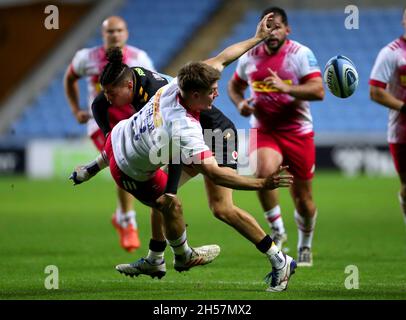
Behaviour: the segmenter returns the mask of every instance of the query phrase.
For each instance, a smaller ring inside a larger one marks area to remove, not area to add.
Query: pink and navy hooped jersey
[[[102,45],[97,47],[81,49],[75,55],[70,66],[72,72],[79,77],[86,77],[88,86],[88,102],[89,112],[91,112],[91,105],[96,96],[100,93],[101,89],[99,81],[99,77],[103,69],[107,63],[106,50]],[[149,70],[155,70],[151,60],[145,51],[128,45],[123,48],[123,62],[129,66],[138,66],[143,67]],[[93,118],[88,121],[87,126],[88,135],[91,135],[99,129],[94,119]]]
[[[255,128],[260,128],[266,130],[274,130],[289,131],[298,134],[306,134],[313,131],[312,119],[308,101],[298,100],[287,94],[282,93],[273,87],[269,82],[263,80],[271,75],[269,69],[273,70],[285,83],[293,85],[301,84],[314,77],[321,77],[321,72],[316,59],[312,51],[308,48],[295,41],[290,40],[286,40],[276,54],[270,54],[266,49],[266,44],[262,43],[250,50],[239,59],[236,71],[234,75],[235,79],[249,85],[252,97],[254,98],[255,115],[251,119],[251,125]]]
[[[400,37],[387,45],[380,51],[377,57],[370,76],[369,84],[373,86],[380,87],[387,90],[390,94],[406,103],[406,39]],[[406,115],[395,110],[390,109],[389,113],[388,134],[388,143],[406,143]]]

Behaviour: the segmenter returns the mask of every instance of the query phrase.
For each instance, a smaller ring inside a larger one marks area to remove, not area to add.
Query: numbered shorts
[[[167,173],[160,169],[156,171],[154,176],[150,180],[144,181],[138,181],[128,176],[123,172],[119,168],[114,157],[111,141],[111,134],[107,138],[107,139],[103,154],[108,160],[111,174],[117,185],[131,194],[137,199],[144,204],[148,206],[153,206],[156,200],[164,193],[167,182]]]
[[[315,155],[314,132],[302,135],[293,134],[288,132],[276,132],[274,131],[266,132],[260,129],[251,129],[250,134],[250,153],[261,148],[270,148],[276,151],[282,155],[283,160],[282,164],[290,166],[288,170],[295,178],[302,180],[308,180],[313,179],[315,167]]]

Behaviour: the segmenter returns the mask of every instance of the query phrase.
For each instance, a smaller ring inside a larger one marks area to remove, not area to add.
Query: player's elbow
[[[380,92],[379,88],[377,88],[371,85],[369,93],[370,97],[371,100],[379,103],[380,102],[382,97],[382,93]]]
[[[319,81],[314,81],[312,84],[312,90],[313,100],[323,100],[325,96],[325,91],[322,83],[321,80]]]
[[[323,87],[323,86],[319,87],[315,90],[314,97],[315,95],[315,100],[323,100],[325,96],[325,91]]]

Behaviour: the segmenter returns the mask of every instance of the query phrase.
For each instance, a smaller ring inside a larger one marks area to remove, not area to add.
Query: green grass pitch
[[[406,233],[397,198],[398,184],[397,178],[360,177],[349,179],[334,173],[319,172],[314,181],[314,193],[319,212],[314,241],[314,266],[310,268],[300,268],[292,278],[287,291],[276,294],[266,293],[263,278],[270,270],[267,260],[247,241],[230,227],[212,217],[208,208],[202,180],[192,180],[180,192],[187,224],[189,243],[195,246],[212,243],[218,243],[222,249],[220,256],[212,264],[181,273],[175,272],[172,265],[172,254],[168,247],[166,254],[168,273],[161,281],[143,276],[136,278],[125,277],[114,270],[115,264],[133,261],[146,254],[149,238],[149,209],[137,203],[136,205],[142,248],[132,254],[126,253],[119,247],[116,233],[109,221],[115,206],[115,194],[113,182],[99,177],[89,183],[74,187],[66,180],[30,181],[24,178],[4,177],[0,178],[0,299],[169,299],[173,300],[192,299],[248,299],[253,300],[274,299],[406,299],[406,279],[405,275],[406,255]],[[291,255],[296,256],[297,233],[293,217],[293,207],[287,190],[281,190],[281,204],[289,238],[288,245]],[[234,192],[235,203],[253,214],[264,228],[268,230],[255,192]],[[47,290],[43,284],[48,275],[44,271],[47,265],[57,265],[59,273],[59,290]],[[346,277],[345,268],[349,265],[357,266],[359,273],[359,289],[346,289],[344,285]]]

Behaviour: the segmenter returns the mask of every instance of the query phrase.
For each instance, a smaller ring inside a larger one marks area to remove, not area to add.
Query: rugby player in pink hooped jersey
[[[371,73],[369,84],[370,84],[370,96],[372,100],[390,109],[389,113],[388,134],[388,141],[393,160],[400,179],[401,187],[398,196],[405,223],[406,225],[406,7],[403,11],[402,23],[404,28],[404,34],[387,45],[382,49],[377,57]]]
[[[104,135],[92,116],[91,105],[96,96],[101,92],[101,87],[99,81],[99,77],[105,65],[108,63],[106,53],[107,49],[114,47],[120,47],[122,50],[124,63],[133,66],[140,66],[150,70],[154,70],[153,64],[146,52],[135,47],[126,45],[128,38],[128,33],[126,22],[121,18],[117,16],[111,16],[102,22],[102,29],[103,45],[91,48],[85,48],[78,51],[66,71],[64,79],[64,86],[66,95],[73,114],[79,123],[83,124],[87,123],[87,132],[96,147],[99,151],[103,150],[106,140]],[[133,208],[133,196],[119,187],[117,187],[117,195],[118,201],[116,210],[113,215],[112,220],[113,226],[116,228],[120,238],[120,244],[126,250],[131,252],[140,247],[140,243],[136,219],[136,214]],[[112,119],[116,119],[115,123],[109,123],[112,127],[121,120],[126,119],[134,113],[134,109],[129,104],[120,108],[112,108],[109,110]],[[82,77],[86,77],[88,85],[88,110],[80,109],[79,102],[79,92],[77,80]]]
[[[273,7],[264,10],[263,15],[273,12],[276,26],[270,37],[249,51],[239,59],[237,68],[228,86],[229,95],[242,116],[251,116],[250,149],[250,160],[256,164],[256,177],[263,177],[272,172],[282,164],[289,166],[289,170],[295,178],[290,190],[295,207],[294,217],[298,228],[298,253],[297,262],[298,266],[312,266],[313,262],[311,247],[317,212],[312,193],[312,180],[315,168],[315,151],[313,125],[308,100],[322,100],[324,96],[321,73],[316,58],[310,49],[297,42],[287,39],[290,29],[285,11],[281,8]],[[287,239],[280,208],[277,190],[259,190],[258,195],[267,220],[272,230],[272,238],[277,241],[280,248]],[[244,92],[249,86],[251,97],[244,97]]]

